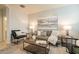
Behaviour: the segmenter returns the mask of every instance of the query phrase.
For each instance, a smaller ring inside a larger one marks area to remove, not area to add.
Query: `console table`
[[[71,37],[65,37],[66,41],[66,47],[68,48],[69,52],[69,53],[73,54],[74,52],[74,47],[76,46],[76,42],[78,39]],[[70,39],[71,43],[68,42]]]
[[[64,41],[65,45],[66,49],[67,47],[66,51],[68,52],[69,49],[69,53],[73,54],[74,52],[74,48],[76,45],[76,41],[79,40],[79,39],[69,36],[63,36],[65,37],[60,37],[61,39],[61,43],[64,43],[62,42],[64,38],[65,42]],[[68,49],[68,50],[67,51],[67,49]]]

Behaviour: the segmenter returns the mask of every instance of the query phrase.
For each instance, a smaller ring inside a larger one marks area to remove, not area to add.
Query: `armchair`
[[[16,31],[17,32],[21,31],[19,30],[12,30],[11,33],[11,42],[13,43],[15,41],[18,43],[20,39],[26,37],[26,35],[17,35]]]

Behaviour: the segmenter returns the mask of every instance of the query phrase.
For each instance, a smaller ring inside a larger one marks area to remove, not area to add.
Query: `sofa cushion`
[[[47,31],[46,34],[48,36],[50,36],[52,32],[53,31]]]

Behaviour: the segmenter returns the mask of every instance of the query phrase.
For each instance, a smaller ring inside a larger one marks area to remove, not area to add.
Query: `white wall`
[[[41,12],[29,15],[29,25],[32,25],[32,23],[35,24],[35,28],[37,25],[37,20],[40,18],[52,16],[58,16],[58,21],[59,27],[60,29],[60,25],[68,25],[72,27],[72,29],[70,35],[74,37],[79,39],[79,5],[69,5],[67,6],[55,9],[53,9]],[[79,42],[78,40],[76,44],[79,46]]]
[[[6,25],[4,28],[5,23],[4,25],[5,18],[4,20],[6,13],[6,8],[3,6],[0,10],[0,41],[2,41],[6,40],[7,36],[6,38],[6,30],[5,32]]]
[[[38,18],[43,17],[54,16],[58,16],[59,22],[59,24],[62,24],[63,23],[71,25],[73,28],[73,29],[77,31],[78,30],[79,32],[79,28],[75,25],[78,25],[79,21],[78,18],[79,20],[78,14],[79,16],[79,5],[69,5],[67,6],[55,9],[53,9],[41,12],[29,15],[30,23],[33,21],[36,21]]]
[[[2,34],[3,36],[2,32],[3,34],[2,27],[2,10],[0,8],[0,41],[2,41]]]
[[[37,22],[37,20],[42,17],[42,18],[45,17],[54,16],[58,16],[58,22],[59,26],[62,24],[68,25],[72,26],[72,31],[77,32],[78,34],[79,30],[79,26],[78,28],[79,22],[79,5],[67,5],[67,6],[55,9],[51,9],[51,10],[44,11],[37,13],[29,15],[29,20],[30,18],[29,25],[32,25],[32,23],[36,24],[35,26],[36,28]]]
[[[22,10],[19,10],[21,9],[14,6],[8,6],[7,12],[8,16],[8,40],[9,38],[8,42],[10,42],[11,36],[11,30],[21,30],[23,32],[27,32],[28,30],[28,17],[26,13],[22,12]]]
[[[8,6],[9,10],[8,13],[9,11],[9,18],[8,16],[9,21],[8,25],[10,26],[8,27],[9,31],[8,34],[9,32],[9,36],[8,36],[10,40],[11,30],[14,29],[20,29],[26,32],[29,31],[27,29],[28,25],[28,21],[29,23],[29,25],[34,25],[36,28],[37,24],[37,20],[40,18],[51,16],[58,16],[59,24],[60,24],[64,23],[65,25],[65,23],[71,25],[73,30],[79,32],[79,30],[78,26],[79,20],[78,21],[79,17],[78,14],[79,16],[79,5],[68,5],[70,6],[60,7],[62,8],[53,9],[45,11],[44,11],[37,13],[29,15],[29,20],[28,19],[28,18],[27,14],[22,11],[21,9],[14,6]]]

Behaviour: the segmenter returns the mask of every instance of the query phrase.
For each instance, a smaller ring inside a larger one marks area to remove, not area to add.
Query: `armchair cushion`
[[[17,36],[24,35],[26,35],[26,33],[19,31],[16,32]]]
[[[47,40],[49,38],[46,36],[38,36],[35,38],[42,40]]]
[[[52,33],[48,39],[48,41],[54,45],[56,45],[56,44],[58,40],[58,36],[57,31],[52,31]]]
[[[12,35],[14,39],[18,39],[21,38],[26,37],[26,35],[22,35],[22,33],[20,33],[20,30],[12,30],[12,32],[11,37]]]
[[[19,36],[23,34],[19,31],[16,32],[17,36]]]
[[[47,44],[47,42],[43,40],[37,40],[36,43],[39,44]]]
[[[53,31],[47,31],[46,34],[48,36],[50,36],[52,32]]]

